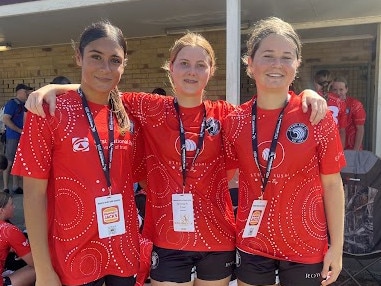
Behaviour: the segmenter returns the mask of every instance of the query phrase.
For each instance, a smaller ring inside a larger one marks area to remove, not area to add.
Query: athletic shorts
[[[236,270],[237,279],[245,283],[255,285],[271,285],[276,283],[276,271],[278,271],[279,281],[282,286],[320,286],[323,279],[321,277],[321,272],[323,268],[323,263],[311,264],[304,264],[280,260],[277,260],[261,256],[249,254],[238,249],[237,251]]]
[[[194,271],[198,279],[209,281],[220,280],[229,277],[233,273],[235,265],[235,251],[200,252],[196,251],[186,251],[166,249],[155,246],[153,246],[152,257],[152,262],[150,275],[151,279],[162,282],[168,282],[183,283],[191,281],[193,276]]]
[[[6,140],[5,151],[5,156],[9,161],[13,162],[15,157],[15,156],[19,141],[19,139],[8,139]]]
[[[92,282],[81,285],[84,286],[100,286],[104,285],[109,286],[134,286],[135,284],[135,277],[132,276],[128,277],[121,277],[112,275],[108,275],[104,277]]]

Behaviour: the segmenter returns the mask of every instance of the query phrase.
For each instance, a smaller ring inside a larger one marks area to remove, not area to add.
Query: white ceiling
[[[85,26],[104,17],[121,28],[127,38],[165,35],[168,28],[190,28],[197,26],[224,25],[226,21],[226,0],[36,0],[32,1],[24,0],[0,0],[0,43],[10,43],[13,48],[19,48],[67,43],[76,39]],[[241,20],[245,23],[252,23],[264,17],[275,16],[294,24],[302,38],[306,41],[319,41],[334,37],[375,37],[377,29],[377,23],[381,23],[381,0],[241,0]]]

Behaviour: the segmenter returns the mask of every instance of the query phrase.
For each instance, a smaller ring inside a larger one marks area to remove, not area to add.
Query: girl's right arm
[[[64,85],[52,84],[44,86],[33,92],[29,95],[27,100],[25,106],[29,111],[40,116],[44,118],[45,117],[45,113],[42,106],[44,100],[49,106],[49,111],[52,116],[54,116],[56,105],[56,95],[59,94],[64,93],[71,90],[77,90],[80,86],[80,84],[68,84]]]
[[[48,242],[47,217],[47,212],[46,208],[47,202],[47,195],[46,193],[48,180],[28,177],[23,177],[24,188],[29,191],[24,192],[24,200],[23,198],[25,221],[32,252],[35,271],[36,271],[36,286],[44,286],[48,285],[55,286],[60,286],[62,285],[58,276],[54,270],[51,260]]]

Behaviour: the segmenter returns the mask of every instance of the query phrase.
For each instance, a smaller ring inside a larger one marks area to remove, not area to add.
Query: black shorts
[[[323,267],[323,262],[314,264],[305,264],[273,259],[261,256],[249,254],[238,249],[237,251],[236,272],[237,278],[244,283],[255,285],[271,285],[276,283],[276,271],[278,271],[279,281],[282,286],[320,286],[322,281],[321,274]]]
[[[152,253],[152,262],[150,276],[153,280],[164,282],[169,282],[184,283],[192,280],[192,274],[195,270],[197,278],[208,281],[220,280],[228,277],[233,273],[235,265],[235,251],[200,252],[196,251],[186,251],[166,249],[155,246],[154,245]]]
[[[84,284],[84,285],[81,286],[101,286],[104,284],[107,286],[134,286],[135,284],[135,277],[132,276],[128,277],[121,277],[112,275],[108,275],[104,277],[92,282]]]

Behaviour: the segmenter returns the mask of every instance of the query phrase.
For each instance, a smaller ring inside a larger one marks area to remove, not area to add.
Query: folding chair
[[[360,282],[360,279],[365,276],[375,281],[376,285],[381,285],[381,184],[381,159],[369,151],[360,151],[346,150],[345,155],[347,162],[347,166],[340,172],[343,179],[346,200],[345,205],[345,224],[343,258],[344,256],[343,273],[349,277],[339,285],[346,285],[351,281],[360,286],[365,284]],[[351,258],[351,260],[357,262],[356,270],[350,268],[356,268],[345,264],[347,258]],[[374,269],[378,269],[379,273],[375,273]]]

